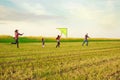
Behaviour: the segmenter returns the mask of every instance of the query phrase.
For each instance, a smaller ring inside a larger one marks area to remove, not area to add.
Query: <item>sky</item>
[[[18,29],[20,33],[24,33],[24,36],[37,36],[54,37],[61,33],[60,32],[60,31],[55,28],[68,28],[68,37],[84,37],[85,34],[88,33],[90,37],[99,38],[97,37],[104,38],[120,38],[120,0],[0,0],[0,35],[9,35],[14,36],[14,33],[15,29]],[[65,37],[64,34],[63,37]]]

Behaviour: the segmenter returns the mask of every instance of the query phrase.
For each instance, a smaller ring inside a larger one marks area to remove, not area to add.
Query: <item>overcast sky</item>
[[[120,38],[120,0],[0,0],[0,34],[10,35],[13,36],[14,34],[14,30],[18,28],[19,32],[24,33],[24,36],[47,36],[52,37],[56,36],[61,33],[55,28],[68,28],[68,37],[84,37],[84,34],[88,33],[90,36],[91,37],[97,37],[116,38]]]

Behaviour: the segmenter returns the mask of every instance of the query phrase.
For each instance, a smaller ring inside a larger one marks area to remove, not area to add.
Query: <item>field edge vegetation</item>
[[[33,42],[31,43],[35,42],[36,43],[41,42],[41,38],[43,37],[40,36],[22,36],[24,37],[20,37],[19,40],[21,43],[30,43]],[[116,39],[118,38],[89,38],[89,41],[92,42],[100,42],[111,41],[115,41],[113,42],[118,41],[116,42],[120,41],[120,38]],[[0,43],[9,43],[14,41],[14,38],[12,36],[8,35],[0,35]],[[61,38],[61,42],[82,42],[83,40],[83,38]],[[56,42],[55,38],[56,39],[57,38],[53,37],[44,37],[45,38],[45,42]]]

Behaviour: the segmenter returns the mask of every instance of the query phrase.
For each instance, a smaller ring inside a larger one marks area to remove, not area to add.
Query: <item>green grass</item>
[[[20,43],[20,49],[16,48],[16,45],[12,45],[7,43],[0,43],[0,80],[120,80],[120,42],[110,41],[112,42],[107,41],[105,42],[90,42],[89,46],[81,46],[82,43],[80,42],[62,42],[60,48],[55,48],[56,43],[46,43],[45,49],[41,47],[41,43]]]
[[[41,42],[41,38],[43,37],[39,36],[25,36],[23,37],[19,37],[19,42],[22,43],[37,43]],[[89,41],[92,42],[118,42],[119,41],[120,43],[120,39],[116,39],[112,38],[114,39],[108,38],[90,38]],[[12,36],[4,35],[0,35],[0,43],[9,43],[14,42],[14,40]],[[83,42],[83,38],[61,38],[61,42]],[[54,37],[45,37],[45,42],[48,42],[46,43],[51,42],[56,42],[56,38]]]

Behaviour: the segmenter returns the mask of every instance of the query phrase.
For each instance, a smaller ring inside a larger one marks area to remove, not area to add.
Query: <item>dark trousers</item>
[[[45,43],[46,42],[42,41],[42,47],[44,47]]]
[[[10,43],[13,44],[17,44],[17,48],[19,48],[19,43],[18,39],[15,39],[15,42]]]
[[[82,44],[83,47],[86,42],[86,46],[88,46],[88,40],[84,40]]]
[[[59,47],[60,47],[60,41],[58,39],[57,43],[56,48]]]
[[[45,45],[45,43],[46,42],[42,41],[42,45]]]

